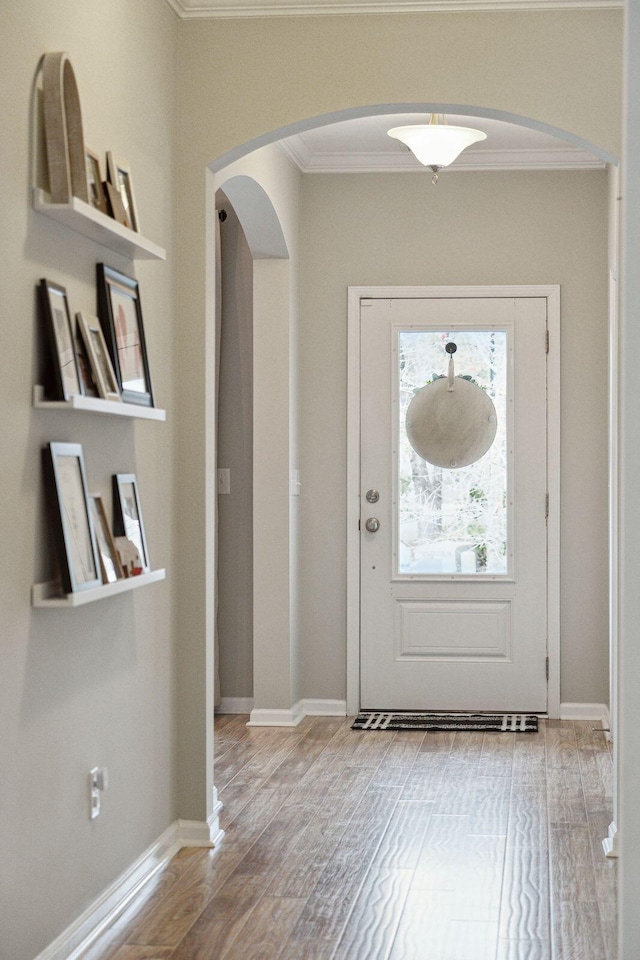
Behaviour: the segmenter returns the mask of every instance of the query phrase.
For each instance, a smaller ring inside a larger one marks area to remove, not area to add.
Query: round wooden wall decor
[[[49,175],[51,201],[55,203],[67,203],[73,195],[89,203],[81,109],[78,90],[74,70],[65,52],[47,53],[43,58],[42,67],[44,102],[44,120],[47,160]]]
[[[456,344],[450,341],[445,347],[449,360],[448,376],[438,377],[416,392],[408,407],[406,415],[406,432],[411,445],[418,455],[427,462],[440,467],[452,469],[464,467],[476,462],[487,452],[493,443],[497,430],[497,417],[493,400],[469,377],[456,377],[453,356],[457,350]]]
[[[430,383],[417,392],[409,405],[406,417],[406,432],[411,445],[421,458],[437,466],[453,469],[469,465],[480,459],[490,448],[495,438],[497,427],[496,411],[491,398],[478,386],[461,377],[455,377],[453,383],[444,377]]]

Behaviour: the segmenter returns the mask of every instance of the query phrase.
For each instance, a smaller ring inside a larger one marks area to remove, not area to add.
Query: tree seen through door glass
[[[503,330],[438,331],[432,329],[400,331],[398,342],[399,420],[398,495],[398,574],[503,575],[508,571],[507,544],[507,333]],[[448,341],[456,342],[455,375],[471,377],[493,400],[497,415],[497,435],[489,451],[476,463],[457,469],[447,469],[427,463],[413,449],[406,435],[405,422],[407,408],[416,391],[435,378],[446,374],[449,359],[444,347]]]

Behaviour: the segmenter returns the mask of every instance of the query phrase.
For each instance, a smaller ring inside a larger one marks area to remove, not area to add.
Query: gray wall
[[[190,428],[179,437],[180,462],[194,466],[182,489],[184,507],[179,514],[179,548],[194,559],[181,565],[180,607],[185,667],[180,682],[180,796],[187,799],[206,785],[206,776],[196,776],[198,758],[206,754],[201,730],[206,729],[208,694],[203,678],[209,675],[208,649],[202,647],[212,619],[212,511],[206,482],[207,452],[211,449],[210,400],[211,287],[206,278],[212,259],[203,255],[211,188],[202,170],[208,164],[223,187],[225,166],[234,158],[246,158],[246,145],[269,142],[286,126],[351,109],[365,113],[388,104],[459,104],[513,114],[570,132],[619,155],[623,10],[566,9],[557,11],[477,11],[398,16],[338,16],[184,21],[179,28],[178,138],[187,147],[176,154],[176,175],[179,325],[184,335],[178,366],[181,416]],[[344,537],[343,486],[344,427],[324,411],[308,409],[306,418],[300,420],[301,439],[310,421],[319,451],[327,448],[323,425],[334,426],[338,463],[309,458],[315,477],[308,469],[301,475],[307,500],[313,501],[309,519],[301,515],[299,524],[320,547],[315,555],[301,548],[306,610],[299,618],[309,624],[303,697],[314,679],[320,696],[344,696],[344,601],[336,584],[344,581],[344,550],[335,546]],[[284,691],[298,691],[296,641],[292,637],[293,615],[283,622],[269,609],[270,622],[264,626],[265,654],[253,680],[257,707],[289,707]],[[283,531],[295,530],[295,514],[285,517],[282,499],[288,493],[289,473],[281,469],[265,497],[278,508],[266,538],[254,537],[254,549],[275,558],[278,593],[295,605],[297,585],[287,566],[293,551]],[[277,327],[278,375],[271,378],[269,402],[284,410],[281,375],[291,348]],[[331,351],[344,366],[344,350],[332,341],[318,349],[320,365]],[[311,386],[322,387],[308,362],[308,344],[301,365],[303,379],[310,369]],[[396,271],[425,283],[425,256],[419,268]],[[324,247],[335,264],[344,246],[340,240]],[[332,329],[334,318],[322,311],[316,330]],[[521,238],[522,273],[528,273],[529,245]],[[326,210],[337,213],[332,231],[345,219],[329,197]],[[336,379],[330,370],[325,392],[330,395]],[[261,361],[254,351],[254,373],[261,377]],[[284,431],[277,427],[278,465]],[[386,271],[366,269],[374,282]],[[321,522],[316,532],[308,531],[308,519]],[[384,266],[394,253],[389,248],[379,259]],[[503,203],[499,193],[490,204],[499,211]],[[364,277],[347,276],[343,283],[363,282]],[[325,289],[317,301],[325,304],[330,290]],[[345,301],[340,293],[340,316],[344,317]],[[303,310],[316,310],[301,297]],[[585,559],[589,578],[594,560]],[[261,583],[274,594],[274,583]],[[509,269],[506,282],[517,281]],[[375,191],[375,179],[366,188]]]
[[[2,90],[0,293],[2,300],[2,532],[0,717],[2,950],[12,960],[31,960],[178,816],[204,818],[212,758],[206,747],[211,714],[212,562],[210,508],[211,312],[205,285],[205,166],[235,146],[287,123],[354,105],[411,102],[426,95],[443,102],[479,103],[556,124],[616,152],[619,139],[621,10],[443,14],[426,17],[341,17],[181,23],[161,0],[4,0],[0,41]],[[299,434],[305,443],[301,629],[305,630],[303,696],[344,697],[344,400],[346,285],[350,283],[561,282],[565,289],[565,330],[573,331],[571,349],[566,351],[564,472],[581,481],[577,497],[565,483],[563,576],[566,700],[605,699],[597,687],[606,672],[602,584],[602,476],[593,467],[603,461],[604,414],[597,393],[603,373],[604,299],[596,265],[605,200],[596,174],[526,178],[500,174],[500,189],[474,190],[464,184],[497,182],[477,174],[441,179],[435,199],[416,177],[414,201],[391,202],[390,178],[339,178],[307,184],[305,207],[321,228],[308,237],[302,308],[306,326],[300,345],[304,404]],[[32,410],[30,393],[38,365],[34,284],[45,275],[67,286],[72,309],[95,309],[94,268],[99,259],[135,273],[140,281],[156,401],[170,412],[167,424],[115,423]],[[83,442],[91,487],[108,495],[111,472],[133,470],[139,475],[152,562],[169,570],[167,582],[70,613],[35,611],[29,605],[29,586],[51,574],[40,478],[40,448],[51,439]],[[31,212],[28,189],[30,93],[36,64],[43,51],[67,50],[79,81],[87,143],[103,155],[108,148],[130,160],[144,233],[168,249],[167,264],[126,261]],[[112,781],[98,822],[87,819],[87,773],[94,764],[109,765]],[[394,239],[423,238],[405,256],[370,229],[372,222]],[[522,190],[524,218],[518,228],[517,203],[506,203],[509,179]],[[430,49],[429,91],[425,92],[423,49]],[[313,257],[323,264],[323,279],[312,281]],[[451,42],[460,43],[463,56],[450,58]],[[358,195],[363,221],[353,220]]]
[[[178,331],[174,322],[173,170],[176,18],[167,5],[153,0],[31,0],[4,0],[0,36],[1,104],[0,193],[3,227],[0,237],[2,439],[0,525],[2,530],[0,716],[0,954],[7,960],[32,960],[165,830],[177,816],[175,689],[178,626],[175,615],[174,470],[173,362]],[[166,425],[34,410],[30,403],[37,372],[38,337],[35,286],[42,276],[67,287],[71,310],[96,313],[95,262],[102,261],[139,278],[153,385],[157,404],[169,410]],[[30,210],[30,98],[36,67],[44,51],[67,51],[79,85],[86,143],[103,157],[108,149],[130,162],[143,234],[168,249],[168,262],[132,262]],[[53,567],[41,478],[41,447],[51,440],[83,443],[90,489],[103,493],[110,509],[112,472],[137,473],[152,565],[168,569],[168,581],[71,611],[31,609],[30,584],[50,578]],[[88,773],[94,765],[108,766],[111,781],[99,820],[89,820]]]
[[[302,514],[301,533],[301,631],[303,639],[303,697],[345,697],[346,543],[346,292],[349,285],[387,284],[430,285],[560,283],[562,300],[561,700],[565,701],[608,702],[607,471],[607,179],[605,170],[573,172],[443,173],[436,187],[427,175],[309,175],[303,178],[300,317]]]
[[[222,320],[218,419],[218,467],[231,469],[231,493],[218,497],[218,631],[220,647],[219,665],[222,698],[251,698],[253,694],[253,457],[252,453],[253,435],[253,262],[246,239],[233,208],[220,190],[217,196],[217,206],[227,211],[227,218],[221,225],[222,281]]]

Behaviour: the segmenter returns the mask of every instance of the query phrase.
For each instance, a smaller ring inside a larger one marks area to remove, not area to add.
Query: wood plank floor
[[[227,835],[216,851],[185,849],[145,887],[142,895],[84,956],[82,960],[616,960],[616,866],[604,857],[601,845],[611,819],[611,756],[605,737],[588,722],[542,721],[537,734],[381,732],[350,731],[350,719],[306,718],[298,728],[246,728],[246,717],[222,716],[216,719],[216,783],[225,807],[221,821]]]

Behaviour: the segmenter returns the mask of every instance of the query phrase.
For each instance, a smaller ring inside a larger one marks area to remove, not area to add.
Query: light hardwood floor
[[[216,783],[225,806],[221,819],[226,836],[217,851],[183,849],[118,921],[84,956],[82,960],[615,960],[616,868],[603,854],[601,844],[611,819],[611,756],[604,736],[593,723],[543,721],[537,734],[351,732],[349,719],[307,718],[295,729],[245,727],[246,717],[223,716],[216,719]]]

